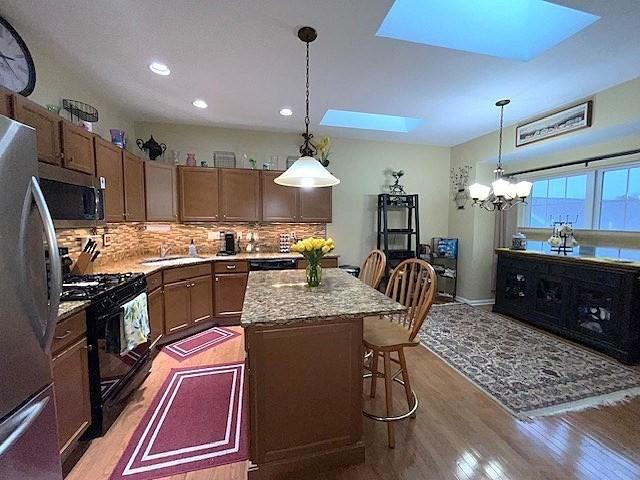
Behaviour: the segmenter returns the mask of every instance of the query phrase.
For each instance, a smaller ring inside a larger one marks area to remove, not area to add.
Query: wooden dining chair
[[[370,252],[365,259],[360,270],[359,276],[358,278],[366,284],[375,289],[377,289],[385,272],[386,266],[386,256],[381,250],[375,249]]]
[[[387,423],[388,433],[388,444],[391,449],[395,447],[394,422],[414,416],[418,406],[418,400],[411,386],[404,351],[404,347],[414,347],[419,345],[418,333],[434,301],[437,288],[436,281],[436,274],[432,266],[423,260],[414,258],[402,261],[392,272],[385,294],[408,308],[402,315],[366,317],[364,321],[363,341],[365,349],[370,350],[369,361],[365,363],[365,370],[370,371],[363,376],[371,379],[370,396],[375,399],[377,378],[384,378],[386,401],[386,416],[380,416],[364,411],[364,415],[375,420]],[[405,413],[394,415],[393,411],[392,388],[392,381],[403,384],[409,408]],[[378,361],[381,356],[383,360],[383,372],[378,371]],[[399,370],[392,374],[392,362],[400,366]],[[395,353],[397,358],[391,357]]]

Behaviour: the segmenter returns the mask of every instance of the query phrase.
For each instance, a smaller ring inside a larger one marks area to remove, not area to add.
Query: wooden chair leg
[[[402,371],[402,376],[409,409],[410,410],[414,407],[413,394],[410,383],[408,371],[407,367],[403,348],[398,349],[398,355],[400,364]],[[414,413],[410,418],[415,418],[416,414]]]
[[[373,356],[371,360],[371,371],[372,373],[370,391],[370,398],[375,398],[376,392],[377,379],[378,369],[378,362],[379,356],[377,351],[373,350]]]
[[[391,361],[389,352],[384,352],[383,356],[384,368],[385,391],[386,401],[386,412],[388,417],[393,416],[392,409],[393,402],[392,393],[392,386],[393,380],[391,370]],[[388,444],[389,448],[395,448],[395,435],[393,422],[387,422],[388,434]]]

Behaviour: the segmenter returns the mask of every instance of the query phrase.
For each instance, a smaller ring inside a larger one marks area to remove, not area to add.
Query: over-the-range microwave
[[[103,198],[104,179],[47,164],[39,163],[39,170],[40,184],[55,226],[59,228],[90,227],[104,224],[104,209]]]

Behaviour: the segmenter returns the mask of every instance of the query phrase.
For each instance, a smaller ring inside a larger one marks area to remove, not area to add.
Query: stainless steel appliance
[[[50,351],[56,324],[62,281],[59,255],[53,223],[37,178],[36,134],[33,129],[0,115],[0,216],[2,223],[0,238],[0,297],[2,304],[0,316],[0,477],[4,480],[62,480],[62,473],[59,454],[50,358]],[[48,285],[45,263],[45,238],[51,260],[50,281]]]
[[[68,228],[93,226],[104,223],[103,191],[100,184],[103,179],[57,167],[41,163],[39,166],[40,184],[56,227]]]
[[[126,404],[128,395],[141,384],[149,372],[151,363],[150,348],[150,341],[144,342],[125,355],[120,355],[120,348],[114,348],[114,338],[119,339],[120,328],[122,323],[123,305],[146,290],[146,279],[144,274],[125,273],[109,275],[70,275],[64,277],[62,300],[89,300],[90,304],[86,309],[89,381],[92,417],[92,423],[86,434],[89,438],[103,435],[119,415]]]
[[[251,271],[277,270],[281,270],[296,269],[296,259],[256,259],[249,261],[249,267]]]

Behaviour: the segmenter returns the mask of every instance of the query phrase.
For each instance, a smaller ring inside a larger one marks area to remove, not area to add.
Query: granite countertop
[[[241,317],[241,323],[244,328],[253,325],[286,324],[313,321],[335,317],[357,317],[382,314],[400,313],[406,310],[404,306],[392,300],[341,269],[323,269],[323,277],[321,286],[312,290],[306,284],[306,275],[304,270],[265,271],[250,272]]]
[[[508,248],[497,248],[496,253],[516,255],[520,255],[535,256],[549,258],[557,260],[577,263],[582,262],[602,266],[609,266],[619,268],[626,268],[634,270],[640,269],[640,262],[629,260],[584,255],[580,255],[575,253],[570,253],[566,256],[555,252],[548,252],[536,250],[515,250]]]
[[[196,257],[184,257],[148,263],[141,263],[152,257],[135,258],[118,262],[111,263],[104,265],[95,266],[94,273],[123,273],[128,272],[143,273],[148,275],[166,268],[210,262],[215,261],[229,261],[267,259],[302,259],[303,257],[300,253],[241,253],[234,255],[227,256],[211,255],[204,255]],[[324,258],[339,258],[338,254],[328,254]]]
[[[77,312],[82,310],[89,305],[90,301],[61,301],[59,305],[58,312],[58,322]]]

